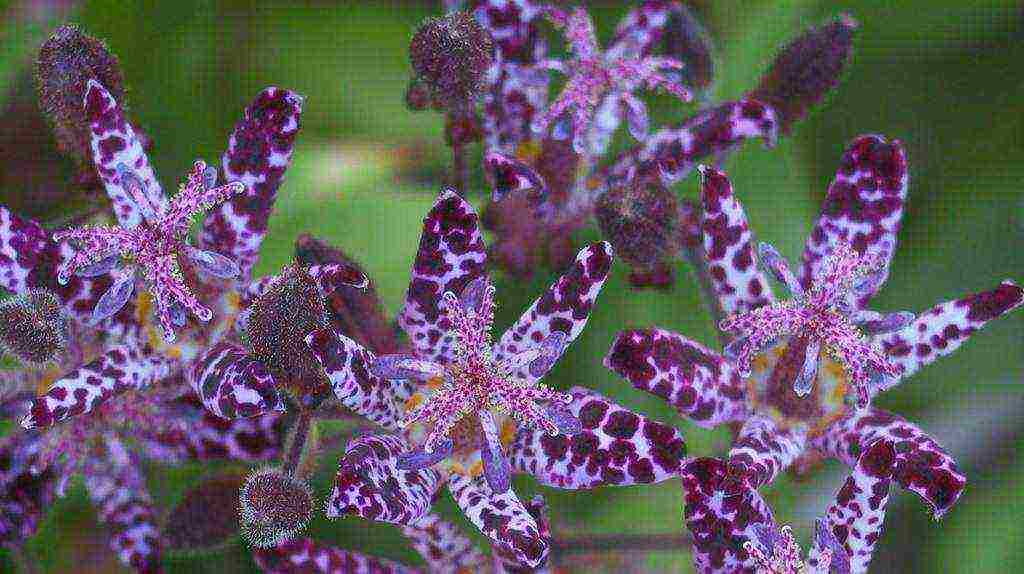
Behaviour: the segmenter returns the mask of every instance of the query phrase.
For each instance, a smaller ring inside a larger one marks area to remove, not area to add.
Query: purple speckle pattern
[[[205,407],[220,418],[229,419],[260,416],[272,412],[284,412],[284,404],[276,388],[275,381],[264,364],[250,356],[245,349],[235,343],[221,342],[211,348],[195,362],[190,370],[189,381]]]
[[[291,160],[295,139],[299,131],[303,99],[297,94],[285,89],[269,87],[262,91],[246,109],[242,120],[237,124],[222,158],[223,176],[226,182],[242,182],[246,191],[219,206],[205,219],[199,238],[200,248],[220,253],[234,260],[241,269],[243,278],[248,277],[256,260],[280,186]]]
[[[272,548],[254,550],[253,555],[257,565],[264,574],[413,574],[416,570],[391,561],[355,552],[343,550],[321,543],[307,537],[299,537],[284,542]]]
[[[479,227],[479,218],[471,206],[453,191],[444,190],[426,217],[418,251],[414,261],[412,275],[403,308],[398,318],[399,324],[408,335],[415,351],[420,358],[446,364],[450,358],[453,342],[449,333],[451,325],[440,304],[444,292],[460,293],[471,281],[484,274],[486,250]]]
[[[440,473],[430,468],[407,471],[398,469],[398,457],[410,448],[403,438],[389,435],[362,436],[350,442],[338,468],[331,494],[326,506],[326,516],[333,519],[349,515],[401,525],[415,525],[429,510],[440,481]]]
[[[745,421],[728,454],[728,467],[731,474],[745,479],[755,488],[771,483],[779,474],[788,468],[805,449],[807,441],[806,431],[799,427],[786,428],[767,417],[756,415]]]
[[[140,389],[167,375],[170,365],[167,359],[146,353],[133,345],[121,345],[111,348],[95,360],[74,370],[55,381],[46,393],[32,400],[28,413],[21,422],[22,428],[29,429],[49,427],[71,417],[90,412],[113,397],[132,389]]]
[[[566,407],[582,423],[582,430],[570,436],[548,434],[536,429],[522,428],[508,450],[513,470],[532,474],[541,484],[566,489],[585,489],[608,485],[628,485],[656,483],[676,476],[687,452],[684,438],[678,430],[621,407],[595,392],[576,386],[571,392],[573,401]]]

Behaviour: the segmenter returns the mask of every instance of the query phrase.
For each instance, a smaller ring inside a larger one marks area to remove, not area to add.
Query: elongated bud
[[[474,100],[481,90],[484,78],[493,60],[494,47],[491,36],[471,15],[464,12],[453,12],[442,17],[428,18],[416,32],[409,46],[410,59],[415,75],[429,87],[434,100],[448,109],[463,108]]]
[[[253,356],[266,366],[275,380],[304,408],[314,408],[330,394],[330,388],[316,360],[303,340],[312,331],[328,328],[327,308],[322,294],[314,278],[302,266],[294,265],[285,268],[278,277],[252,304],[246,321],[246,335]]]
[[[67,345],[67,323],[59,298],[49,291],[35,290],[0,303],[0,347],[23,362],[33,366],[40,366],[52,362],[65,352]]]
[[[670,14],[665,37],[665,53],[677,59],[685,65],[681,72],[687,85],[698,90],[705,90],[711,85],[714,75],[713,47],[709,34],[688,7],[679,4]]]
[[[636,177],[629,180],[626,185],[613,187],[603,194],[597,201],[595,213],[600,228],[618,255],[638,271],[648,273],[657,269],[677,253],[678,247],[679,206],[676,196],[655,177]]]
[[[287,475],[275,467],[267,467],[251,472],[240,492],[241,518],[241,532],[252,547],[268,549],[290,539],[305,529],[313,514],[314,503],[311,491],[305,482]]]
[[[82,32],[75,25],[64,25],[57,29],[54,33],[41,47],[36,66],[36,78],[40,107],[50,118],[59,147],[65,153],[73,157],[81,164],[88,164],[91,157],[89,123],[85,116],[83,104],[87,81],[93,79],[103,85],[121,105],[125,104],[123,78],[117,58],[109,52],[104,43]]]
[[[758,87],[748,96],[769,105],[775,110],[784,133],[789,133],[794,122],[804,117],[811,107],[819,103],[837,84],[850,58],[854,32],[858,25],[850,16],[843,15],[826,25],[809,30],[782,49]]]

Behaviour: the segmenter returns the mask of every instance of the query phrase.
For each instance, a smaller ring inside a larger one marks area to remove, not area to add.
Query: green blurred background
[[[0,201],[54,222],[64,206],[30,201],[44,183],[66,173],[45,168],[31,146],[53,147],[51,135],[30,124],[31,86],[25,73],[39,44],[58,23],[69,19],[103,40],[121,60],[130,92],[131,115],[156,140],[151,160],[166,189],[172,189],[196,157],[217,160],[243,107],[265,85],[282,85],[306,96],[303,126],[256,273],[272,273],[289,261],[295,238],[305,231],[328,239],[361,261],[379,284],[388,311],[398,310],[417,243],[421,220],[444,177],[448,160],[438,115],[408,113],[401,100],[409,76],[406,43],[422,18],[440,12],[440,2],[175,2],[88,2],[56,17],[26,17],[25,5],[0,5],[0,109],[0,175]],[[910,0],[901,2],[782,0],[751,2],[692,2],[717,44],[715,98],[730,99],[753,87],[780,45],[809,26],[846,11],[861,23],[852,66],[837,91],[773,150],[750,144],[724,164],[760,238],[774,243],[790,258],[797,258],[845,143],[860,133],[877,133],[906,142],[911,167],[910,200],[891,277],[876,303],[876,308],[921,310],[964,293],[991,288],[1007,277],[1024,282],[1024,11],[1011,1]],[[1024,421],[1024,312],[994,323],[955,354],[879,399],[879,405],[919,422],[957,457],[970,482],[960,504],[937,524],[920,501],[902,490],[894,495],[872,572],[1024,572],[1023,460],[1018,460]],[[600,365],[616,331],[657,323],[715,347],[715,334],[697,288],[680,263],[678,284],[668,292],[631,292],[620,264],[603,292],[587,330],[547,379],[554,386],[586,385],[685,431],[693,455],[721,455],[728,447],[729,433],[697,429],[660,401],[631,388]],[[522,499],[543,491],[550,504],[555,528],[564,534],[681,532],[682,498],[678,481],[643,487],[565,493],[541,487],[523,477],[514,486]],[[53,510],[28,548],[44,571],[120,572],[79,482]],[[764,492],[781,522],[790,523],[804,542],[847,471],[829,462],[821,471],[801,481],[783,477]],[[313,536],[345,548],[422,564],[394,527],[351,519],[333,522],[320,518],[309,528]],[[242,544],[214,554],[166,557],[171,572],[246,572],[255,569]],[[499,278],[499,329],[511,323],[557,272],[539,269],[530,283]],[[199,465],[182,469],[149,468],[150,483],[161,509],[168,509],[192,483],[216,469]],[[634,565],[653,572],[690,572],[690,556],[684,552],[625,556],[593,565],[595,571],[625,571]],[[627,6],[600,1],[591,5],[602,39],[607,39]],[[658,123],[679,119],[693,110],[666,99],[653,98]],[[326,496],[338,453],[324,459],[313,488]],[[469,531],[474,530],[444,494],[440,510]],[[698,183],[693,175],[676,186],[682,196],[695,197]],[[478,167],[473,174],[476,204],[488,193]],[[598,238],[592,229],[580,234],[580,243]]]

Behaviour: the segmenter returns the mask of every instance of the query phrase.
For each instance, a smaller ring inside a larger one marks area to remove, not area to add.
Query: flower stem
[[[466,197],[468,183],[468,167],[465,156],[467,147],[463,144],[454,144],[451,146],[453,159],[452,164],[452,179],[451,184],[460,197]]]
[[[294,476],[306,451],[306,444],[309,437],[312,418],[309,412],[303,411],[295,423],[290,434],[286,449],[283,470],[287,476]]]

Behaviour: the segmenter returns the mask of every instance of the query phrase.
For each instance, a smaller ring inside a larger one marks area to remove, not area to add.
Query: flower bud
[[[600,228],[619,256],[634,268],[638,276],[661,277],[665,272],[664,263],[676,254],[678,247],[679,204],[674,194],[660,182],[655,175],[631,178],[623,185],[613,186],[598,199],[595,209],[595,214]]]
[[[39,366],[53,362],[63,354],[67,347],[67,322],[59,298],[51,292],[44,290],[34,290],[0,303],[0,348],[28,365]]]
[[[284,474],[280,469],[273,467],[266,467],[253,471],[247,478],[240,492],[241,520],[241,532],[250,545],[256,548],[269,548],[291,539],[305,528],[312,517],[314,505],[312,494],[308,485],[301,480]]]
[[[289,392],[302,408],[314,408],[331,393],[331,389],[317,361],[303,340],[312,331],[327,328],[329,324],[326,303],[317,283],[304,267],[294,265],[285,268],[279,276],[253,303],[247,315],[246,326],[247,341],[253,356],[266,366],[279,386]]]
[[[782,49],[758,87],[748,96],[769,105],[775,110],[784,133],[789,133],[794,122],[805,116],[811,107],[819,103],[837,83],[852,53],[853,34],[858,25],[851,17],[843,15],[825,26],[809,30]]]
[[[63,152],[73,157],[81,164],[88,164],[91,156],[90,127],[85,115],[83,103],[87,81],[93,79],[103,85],[123,107],[125,100],[123,78],[117,58],[109,52],[104,43],[82,32],[73,25],[63,25],[41,46],[36,66],[36,78],[40,107],[51,120],[58,145]]]
[[[419,28],[412,39],[409,49],[411,63],[416,76],[425,83],[433,94],[433,99],[439,101],[448,109],[462,108],[471,103],[481,90],[485,76],[493,60],[494,46],[490,35],[469,13],[455,12],[441,17],[429,18]]]

